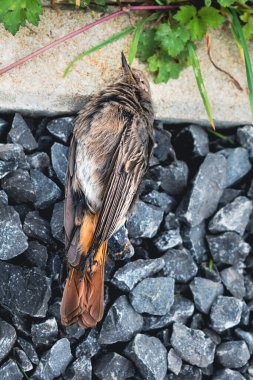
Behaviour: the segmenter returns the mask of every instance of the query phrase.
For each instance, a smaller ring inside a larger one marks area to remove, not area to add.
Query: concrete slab
[[[75,113],[92,93],[100,89],[113,80],[120,65],[120,54],[121,50],[127,53],[131,37],[126,37],[99,51],[85,58],[77,63],[65,80],[62,73],[69,62],[78,54],[129,25],[130,20],[127,14],[119,17],[94,28],[56,47],[11,71],[1,76],[0,81],[0,112],[20,111],[24,114],[37,115],[54,115]],[[228,78],[213,67],[208,59],[204,42],[200,43],[198,51],[204,78],[212,106],[214,118],[220,123],[237,124],[243,124],[251,122],[244,65],[230,31],[226,27],[217,31],[211,31],[212,43],[212,54],[215,61],[222,67],[229,71],[239,81],[243,88],[243,92],[238,91]],[[38,28],[22,28],[14,37],[4,30],[3,26],[0,27],[1,40],[0,49],[0,68],[4,66],[58,38],[98,18],[101,14],[66,10],[59,13],[46,8]],[[175,122],[184,121],[193,121],[207,124],[207,118],[191,67],[183,71],[179,80],[171,80],[166,84],[155,85],[150,78],[156,114],[156,118]],[[136,60],[134,66],[142,69],[146,68]],[[253,59],[253,46],[250,53]]]

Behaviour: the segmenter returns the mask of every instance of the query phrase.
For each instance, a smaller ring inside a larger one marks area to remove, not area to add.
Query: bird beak
[[[131,70],[130,67],[127,62],[126,58],[123,52],[121,52],[122,68],[124,69],[125,73],[129,73],[130,72],[131,74]]]

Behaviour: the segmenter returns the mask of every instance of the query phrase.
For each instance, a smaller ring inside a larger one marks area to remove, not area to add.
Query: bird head
[[[135,69],[131,69],[127,62],[126,58],[123,52],[121,54],[122,64],[123,74],[125,78],[133,84],[138,86],[139,87],[145,92],[149,94],[150,94],[150,86],[148,81],[146,77],[142,71]]]

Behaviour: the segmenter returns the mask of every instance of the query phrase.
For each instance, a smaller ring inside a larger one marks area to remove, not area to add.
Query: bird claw
[[[94,259],[94,253],[91,251],[89,254],[84,257],[83,255],[81,258],[79,264],[76,268],[79,271],[81,271],[80,280],[79,278],[79,283],[82,282],[83,279],[85,275],[85,274],[87,270],[90,276],[92,275],[92,266],[98,262],[95,260]]]

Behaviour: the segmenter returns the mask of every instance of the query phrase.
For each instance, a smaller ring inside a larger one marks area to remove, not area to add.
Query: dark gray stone
[[[16,204],[25,203],[35,202],[36,198],[34,185],[28,172],[21,169],[17,169],[6,176],[2,181],[2,186],[3,190],[7,193],[9,198],[13,200]]]
[[[182,367],[182,360],[177,354],[173,348],[171,348],[168,353],[168,367],[169,371],[173,372],[176,375],[178,375]]]
[[[0,144],[0,179],[3,178],[12,171],[17,169],[18,168],[26,170],[29,169],[29,166],[26,159],[25,154],[21,145],[17,144]]]
[[[252,356],[253,352],[253,332],[245,331],[239,328],[236,328],[235,331],[235,335],[239,338],[243,339],[247,345],[250,353]]]
[[[58,326],[55,318],[53,317],[51,318],[46,320],[46,321],[39,323],[33,323],[31,328],[31,332],[33,343],[37,346],[46,346],[50,345],[56,341],[57,340],[58,332]]]
[[[214,282],[208,279],[203,278],[199,277],[195,277],[193,281],[191,282],[190,287],[191,291],[193,295],[195,305],[198,310],[206,314],[208,314],[213,303],[219,295],[223,295],[224,289],[222,284],[218,282]]]
[[[252,160],[253,156],[253,126],[251,125],[247,125],[242,128],[238,128],[237,131],[237,140],[239,141],[240,145],[247,149],[249,154],[249,156]]]
[[[164,214],[162,210],[154,206],[149,205],[139,200],[137,201],[133,211],[131,215],[130,215],[126,224],[129,234],[130,238],[151,238],[155,236],[158,230],[163,219]]]
[[[22,227],[18,213],[14,209],[13,207],[9,206],[0,207],[0,260],[8,260],[19,255],[26,250],[28,246],[27,239],[26,235],[22,232]]]
[[[5,321],[1,319],[0,320],[0,362],[2,362],[5,357],[6,357],[13,347],[16,341],[17,337],[16,331],[15,328]]]
[[[24,351],[18,348],[14,348],[13,353],[18,365],[24,372],[31,371],[33,368],[33,366],[31,362],[28,357]]]
[[[147,313],[153,315],[164,315],[169,312],[170,308],[174,301],[174,293],[175,279],[168,277],[162,277],[150,278],[150,277],[143,280],[131,291],[130,296],[130,301],[136,312],[141,313]]]
[[[240,261],[244,261],[248,255],[251,249],[249,244],[243,241],[241,237],[237,233],[233,232],[226,232],[222,234],[217,236],[210,236],[212,235],[207,236],[207,240],[210,250],[212,256],[215,263],[220,264],[225,264],[236,265]]]
[[[23,379],[23,375],[20,371],[17,364],[16,364],[14,360],[10,359],[8,361],[3,364],[0,368],[0,376],[1,380],[21,380]]]
[[[218,296],[217,300],[213,304],[211,309],[210,318],[212,327],[215,331],[220,332],[224,331],[239,324],[241,319],[243,305],[242,301],[238,300],[237,298],[224,296]]]
[[[183,248],[181,249],[172,249],[167,251],[162,257],[165,261],[165,265],[162,271],[165,276],[169,276],[175,278],[175,280],[180,282],[185,283],[192,279],[196,275],[198,268],[191,256],[190,252]]]
[[[47,124],[47,128],[50,133],[61,141],[65,143],[67,143],[70,136],[73,130],[74,126],[74,118],[72,117],[63,117],[56,119],[52,120]]]
[[[69,380],[92,380],[92,364],[90,359],[84,356],[75,360],[69,367],[66,371],[64,375],[64,379]]]
[[[159,252],[163,252],[167,251],[167,250],[178,246],[182,244],[182,239],[181,237],[179,228],[175,229],[173,229],[163,232],[158,235],[159,236],[152,241]]]
[[[38,145],[35,139],[25,121],[22,116],[18,113],[16,113],[13,120],[12,127],[8,135],[8,136],[13,143],[20,144],[25,150],[29,152],[34,150],[38,148]]]
[[[124,380],[128,379],[134,375],[135,370],[132,364],[129,360],[115,352],[111,352],[104,355],[95,362],[94,372],[97,377],[102,380]]]
[[[67,147],[63,145],[55,142],[51,148],[51,155],[52,165],[57,177],[63,185],[65,184],[65,180],[67,168],[68,156],[68,149]]]
[[[240,324],[243,326],[248,326],[250,321],[250,311],[248,306],[245,302],[245,301],[242,300],[242,304],[243,304],[241,317]]]
[[[246,380],[246,379],[240,372],[229,369],[224,369],[217,371],[213,377],[213,380]]]
[[[155,141],[156,143],[154,149],[154,155],[159,161],[163,162],[167,160],[171,157],[175,156],[171,143],[171,135],[169,132],[165,130],[159,125],[158,128],[155,128]]]
[[[242,195],[242,190],[235,189],[229,188],[224,189],[224,190],[219,202],[220,207],[222,207],[229,203],[230,203],[237,197],[241,195]]]
[[[31,168],[34,169],[43,171],[47,169],[50,165],[50,159],[47,153],[43,152],[37,152],[33,154],[28,156],[27,155],[28,162]]]
[[[114,275],[112,282],[113,284],[123,291],[127,292],[132,290],[135,286],[138,283],[144,279],[153,275],[158,272],[164,267],[165,263],[161,257],[157,259],[147,260],[140,259],[129,263],[118,269]]]
[[[201,380],[202,378],[202,370],[199,369],[199,368],[191,366],[192,365],[183,365],[181,370],[179,374],[177,375],[173,374],[169,374],[168,376],[168,380]]]
[[[224,342],[219,345],[216,352],[216,355],[218,362],[227,368],[240,368],[245,365],[248,361],[250,357],[250,354],[247,346],[245,342],[243,341],[227,341],[229,342]]]
[[[35,191],[36,197],[36,201],[34,204],[37,209],[43,209],[47,208],[51,206],[57,201],[60,199],[61,195],[61,191],[57,185],[51,180],[38,170],[33,169],[32,171],[31,169],[31,176]]]
[[[187,164],[183,161],[174,161],[168,166],[163,168],[162,167],[160,180],[162,189],[168,194],[174,196],[172,195],[177,195],[182,194],[185,189],[187,185],[188,177],[188,172],[189,172]]]
[[[193,315],[194,311],[194,303],[189,300],[183,297],[176,295],[173,305],[171,307],[169,312],[164,316],[159,317],[155,316],[144,316],[144,326],[143,330],[146,331],[163,328],[168,326],[172,324],[173,322],[186,323],[189,318]]]
[[[129,343],[124,352],[125,352],[126,356],[132,360],[143,377],[147,380],[159,380],[164,379],[167,372],[167,352],[164,346],[158,338],[154,337],[150,337],[143,334],[137,334],[133,340]]]
[[[253,300],[253,279],[251,275],[249,274],[248,276],[247,273],[244,277],[245,294],[245,300],[250,301],[248,300]]]
[[[225,269],[220,272],[221,278],[225,286],[230,293],[235,297],[240,299],[244,298],[245,294],[244,279],[242,274],[237,271],[234,267],[230,267]]]
[[[33,240],[35,241],[30,241],[29,244],[27,251],[24,253],[23,257],[28,261],[30,265],[41,268],[41,269],[45,269],[47,263],[48,257],[47,248],[43,245],[38,242],[39,241]]]
[[[48,307],[48,301],[51,295],[49,279],[37,268],[29,269],[2,262],[0,262],[0,304],[4,307],[8,309],[13,313],[18,313],[35,317],[45,317]]]
[[[96,329],[92,329],[89,333],[86,338],[85,338],[77,345],[75,353],[77,358],[84,357],[90,358],[97,354],[101,347],[99,340],[99,334],[97,330]]]
[[[17,314],[13,314],[11,317],[11,321],[16,330],[17,330],[19,336],[20,334],[23,336],[30,337],[31,334],[30,329],[31,331],[30,324],[28,321],[28,320],[27,316]]]
[[[184,246],[189,250],[191,254],[194,259],[198,264],[202,262],[206,257],[206,250],[207,252],[205,240],[206,230],[205,224],[203,221],[202,223],[194,227],[187,226],[183,226],[181,229],[181,234],[183,241]]]
[[[202,127],[195,125],[191,125],[182,129],[176,136],[174,144],[177,152],[178,152],[180,159],[182,155],[183,157],[189,159],[193,157],[202,157],[206,156],[209,152],[209,141],[207,132]]]
[[[171,339],[171,344],[179,356],[184,360],[193,365],[197,365],[199,367],[206,367],[214,361],[214,357],[216,345],[214,343],[203,331],[199,330],[194,330],[189,328],[182,324],[174,323],[173,328]]]
[[[56,203],[54,206],[53,212],[50,224],[53,237],[62,243],[64,243],[64,203],[62,202],[58,202],[60,203]]]
[[[62,338],[55,343],[50,350],[45,353],[42,357],[40,363],[35,372],[31,377],[32,380],[52,380],[64,373],[67,367],[73,358],[71,354],[70,345],[70,341],[66,338]]]
[[[44,219],[40,216],[38,211],[35,211],[27,213],[24,223],[23,227],[25,234],[31,238],[37,239],[41,242],[47,244],[51,244],[52,242],[50,224]]]
[[[252,199],[253,199],[253,180],[252,180],[248,191],[247,194],[248,197]]]
[[[33,364],[38,365],[39,363],[39,359],[34,347],[31,343],[23,338],[19,337],[17,340],[17,341],[22,349],[23,349],[27,356]]]
[[[143,318],[137,313],[135,311],[129,303],[126,296],[120,296],[114,303],[109,310],[103,323],[102,328],[100,333],[99,342],[102,344],[112,344],[121,341],[128,341],[138,332],[142,330],[143,324]]]
[[[164,229],[167,231],[175,229],[178,229],[180,226],[179,220],[177,218],[174,213],[171,212],[167,214],[164,220]]]
[[[114,260],[123,260],[131,258],[134,254],[134,249],[128,237],[128,232],[124,225],[109,239],[108,246],[108,255]]]
[[[162,209],[166,213],[174,209],[176,205],[176,203],[175,199],[164,192],[160,192],[156,190],[152,190],[152,191],[141,197],[144,202],[158,207]]]
[[[6,191],[0,190],[0,207],[7,205],[8,205],[8,197],[6,193],[4,192]]]
[[[225,157],[219,154],[215,154],[209,153],[201,165],[194,181],[192,189],[185,198],[179,208],[178,213],[181,219],[189,225],[194,227],[200,224],[204,220],[211,216],[216,210],[225,186],[226,176],[226,161]]]
[[[249,218],[253,208],[252,200],[251,202],[247,197],[239,196],[232,202],[228,204],[218,211],[214,216],[209,223],[209,230],[213,233],[223,232],[228,231],[233,231],[243,235],[246,227],[249,221]]]
[[[74,342],[79,341],[86,333],[85,329],[76,324],[72,324],[74,325],[65,326],[64,330],[65,332],[65,336],[69,339],[71,343]],[[49,309],[49,313],[51,313],[50,307]],[[57,320],[59,320],[58,314],[57,316]]]
[[[249,156],[248,152],[245,148],[239,147],[233,149],[229,148],[223,150],[219,152],[225,156],[227,160],[227,166],[226,187],[232,186],[241,180],[251,169],[251,165],[249,161]]]

